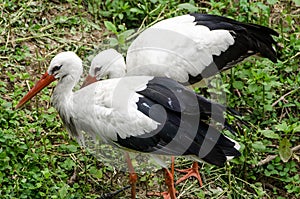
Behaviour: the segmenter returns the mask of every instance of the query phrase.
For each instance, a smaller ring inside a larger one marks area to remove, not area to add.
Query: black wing
[[[219,72],[231,68],[235,64],[250,56],[254,54],[258,54],[269,59],[274,62],[277,62],[277,57],[276,52],[273,47],[277,45],[276,41],[271,37],[280,35],[275,31],[267,27],[259,25],[239,22],[231,19],[219,16],[206,14],[199,14],[195,13],[191,14],[195,19],[196,25],[203,25],[207,27],[211,30],[216,30],[221,29],[230,31],[230,33],[234,38],[235,42],[227,50],[223,52],[218,56],[214,55],[213,57],[214,63],[217,67],[213,67],[209,66],[205,68],[201,75],[195,77],[191,76],[189,82],[193,84],[194,83],[200,81],[204,77],[209,77]]]
[[[236,148],[235,143],[230,140],[219,132],[216,128],[206,123],[208,121],[203,120],[202,114],[198,104],[194,102],[202,102],[204,98],[198,98],[195,94],[173,80],[165,78],[155,78],[149,82],[145,90],[139,92],[142,96],[137,103],[138,110],[161,124],[157,129],[141,136],[132,136],[124,139],[118,138],[117,143],[124,147],[138,151],[166,155],[193,155],[215,165],[222,166],[226,160],[226,156],[239,156],[240,154]],[[205,107],[204,110],[205,119],[210,116],[210,107]],[[205,103],[209,104],[207,99]],[[221,110],[222,114],[225,110]]]

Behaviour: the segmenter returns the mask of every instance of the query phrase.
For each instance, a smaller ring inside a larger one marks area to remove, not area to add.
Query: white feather
[[[90,71],[90,75],[95,76],[100,79],[107,75],[111,78],[122,77],[126,72],[126,76],[141,75],[162,76],[174,79],[180,82],[187,82],[190,76],[198,76],[207,67],[213,67],[213,55],[217,56],[228,49],[230,45],[234,45],[234,38],[228,30],[211,30],[207,27],[202,25],[196,25],[194,16],[189,15],[185,15],[164,20],[147,29],[138,36],[129,47],[126,58],[126,64],[121,54],[112,49],[101,52],[94,58]],[[94,68],[101,66],[101,70],[96,74]]]
[[[225,137],[227,138],[234,143],[235,143],[234,148],[239,151],[241,146],[240,145],[238,142],[226,136]],[[227,160],[230,160],[234,158],[234,156],[226,156]]]
[[[141,96],[135,92],[145,88],[148,81],[153,78],[140,76],[138,77],[125,77],[121,79],[118,78],[97,82],[76,92],[74,98],[75,97],[73,110],[77,110],[73,114],[76,119],[75,123],[78,124],[77,129],[86,132],[87,128],[94,136],[92,137],[102,137],[109,140],[117,140],[117,134],[123,139],[127,137],[141,135],[156,129],[159,124],[136,109],[137,107],[136,103]]]
[[[187,82],[188,78],[188,75],[197,76],[208,66],[213,62],[213,55],[219,55],[230,47],[229,46],[234,44],[234,39],[228,30],[211,30],[207,27],[202,25],[195,25],[195,18],[189,15],[185,15],[164,20],[147,29],[136,38],[128,49],[126,60],[128,75],[145,75],[166,76],[181,82]]]

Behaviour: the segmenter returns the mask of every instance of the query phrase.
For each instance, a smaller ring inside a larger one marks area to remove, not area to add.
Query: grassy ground
[[[99,198],[102,194],[117,190],[127,185],[127,175],[102,162],[78,146],[76,142],[69,138],[56,112],[49,104],[51,89],[46,89],[21,110],[14,111],[14,106],[46,69],[52,57],[57,53],[64,50],[74,50],[84,61],[85,66],[89,65],[90,58],[99,50],[111,46],[124,50],[128,47],[127,42],[136,32],[161,19],[192,12],[210,13],[231,17],[240,21],[260,24],[271,27],[280,33],[280,37],[276,38],[282,47],[279,57],[280,61],[276,64],[264,59],[250,59],[222,75],[223,83],[221,88],[227,93],[227,104],[237,109],[245,115],[245,119],[253,125],[252,129],[242,128],[236,139],[242,144],[242,157],[227,164],[224,169],[201,163],[201,172],[205,185],[200,189],[196,181],[190,180],[177,187],[181,198],[300,198],[300,169],[299,160],[300,126],[299,118],[300,112],[300,69],[299,65],[300,49],[300,8],[295,6],[298,1],[278,1],[274,0],[262,1],[199,1],[184,3],[178,0],[127,1],[121,0],[100,2],[91,0],[81,1],[32,1],[16,1],[0,0],[0,54],[1,66],[0,153],[0,198]],[[154,173],[147,173],[140,177],[138,184],[138,198],[145,198],[146,191],[157,191],[165,189],[161,171]],[[190,162],[186,160],[177,161],[177,167],[186,167]],[[129,198],[129,191],[125,191],[116,198]]]

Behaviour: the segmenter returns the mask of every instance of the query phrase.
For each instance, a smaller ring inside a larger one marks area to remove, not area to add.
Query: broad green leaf
[[[300,132],[300,125],[297,126],[293,128],[293,132]]]
[[[269,130],[262,130],[258,131],[261,132],[265,137],[273,139],[279,139],[280,138],[279,135],[274,132],[275,131]]]
[[[279,146],[279,153],[280,157],[283,162],[289,162],[287,161],[291,158],[292,154],[292,151],[290,147],[291,146],[290,141],[286,138],[284,138],[280,141]]]
[[[130,8],[130,12],[141,14],[143,13],[143,11],[137,8]]]
[[[46,170],[41,171],[46,179],[48,179],[51,175],[51,174],[48,168],[44,169]]]
[[[74,153],[77,152],[77,145],[67,145],[67,147],[69,151]]]
[[[125,25],[121,24],[119,24],[118,27],[119,30],[124,31],[125,31],[126,28]]]
[[[119,41],[115,38],[109,38],[109,42],[111,47],[117,46],[119,43]]]
[[[125,39],[134,33],[136,31],[134,29],[131,29],[127,30],[123,32],[120,34],[118,35],[120,36],[124,36],[125,38]]]
[[[234,81],[233,83],[233,87],[237,89],[241,89],[245,86],[244,85],[242,81]]]
[[[92,166],[89,170],[90,173],[95,177],[99,179],[101,179],[103,176],[103,172],[100,168],[100,170],[95,167],[96,166]]]
[[[257,84],[250,84],[248,87],[248,91],[251,93],[255,92],[259,89],[258,88]]]
[[[272,105],[268,104],[265,104],[264,106],[264,110],[267,111],[272,111],[273,109]]]
[[[66,198],[66,196],[68,192],[68,185],[64,185],[64,186],[60,188],[59,193],[60,198]]]
[[[267,148],[266,147],[261,141],[254,141],[256,142],[252,143],[252,147],[257,150],[259,151],[263,151]]]
[[[257,8],[258,7],[263,10],[265,10],[269,9],[269,6],[268,6],[261,2],[257,2],[256,6],[257,4]]]
[[[197,12],[198,10],[199,9],[195,6],[189,3],[181,3],[183,4],[179,4],[178,7],[180,9],[185,9],[189,11],[190,12]]]
[[[120,13],[118,15],[119,19],[123,20],[122,19],[124,18],[124,14]]]
[[[289,130],[288,126],[286,122],[283,122],[283,123],[275,125],[275,128],[279,131],[288,132]]]
[[[72,166],[76,166],[76,165],[72,159],[71,158],[67,158],[65,161],[60,164],[62,168],[63,167],[65,169],[70,170],[74,167]]]
[[[107,29],[116,34],[117,34],[117,28],[116,27],[112,22],[108,21],[104,21],[104,24]]]
[[[74,152],[72,153],[77,152],[77,145],[72,145],[74,144],[67,145],[64,144],[60,145],[60,147],[63,151]]]
[[[135,30],[131,29],[129,30],[127,30],[118,35],[118,42],[121,44],[125,44],[127,38],[135,32]]]

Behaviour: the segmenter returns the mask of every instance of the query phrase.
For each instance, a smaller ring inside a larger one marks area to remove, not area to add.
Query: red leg
[[[185,173],[187,173],[186,175],[177,180],[175,184],[176,184],[176,185],[180,183],[188,178],[193,176],[193,177],[197,178],[197,179],[199,183],[200,187],[202,187],[202,181],[199,171],[199,167],[197,162],[194,162],[191,168],[188,169],[178,170],[177,171]]]
[[[138,177],[134,170],[131,160],[128,153],[126,151],[125,154],[125,158],[128,166],[129,172],[129,182],[131,186],[131,198],[134,199],[136,198],[136,182]]]
[[[174,184],[174,156],[172,156],[171,171],[171,173],[168,169],[164,168],[165,172],[165,181],[168,188],[168,191],[162,192],[163,193],[158,192],[155,192],[147,193],[148,196],[163,196],[164,199],[176,199],[176,190]]]
[[[171,158],[171,173],[174,179],[174,166],[175,162],[174,164],[175,160],[175,158],[173,155]]]
[[[176,199],[176,191],[174,185],[174,173],[171,173],[169,170],[164,168],[165,172],[165,180],[167,187],[168,185],[168,190],[170,198],[172,199]],[[174,168],[173,171],[174,172]]]

